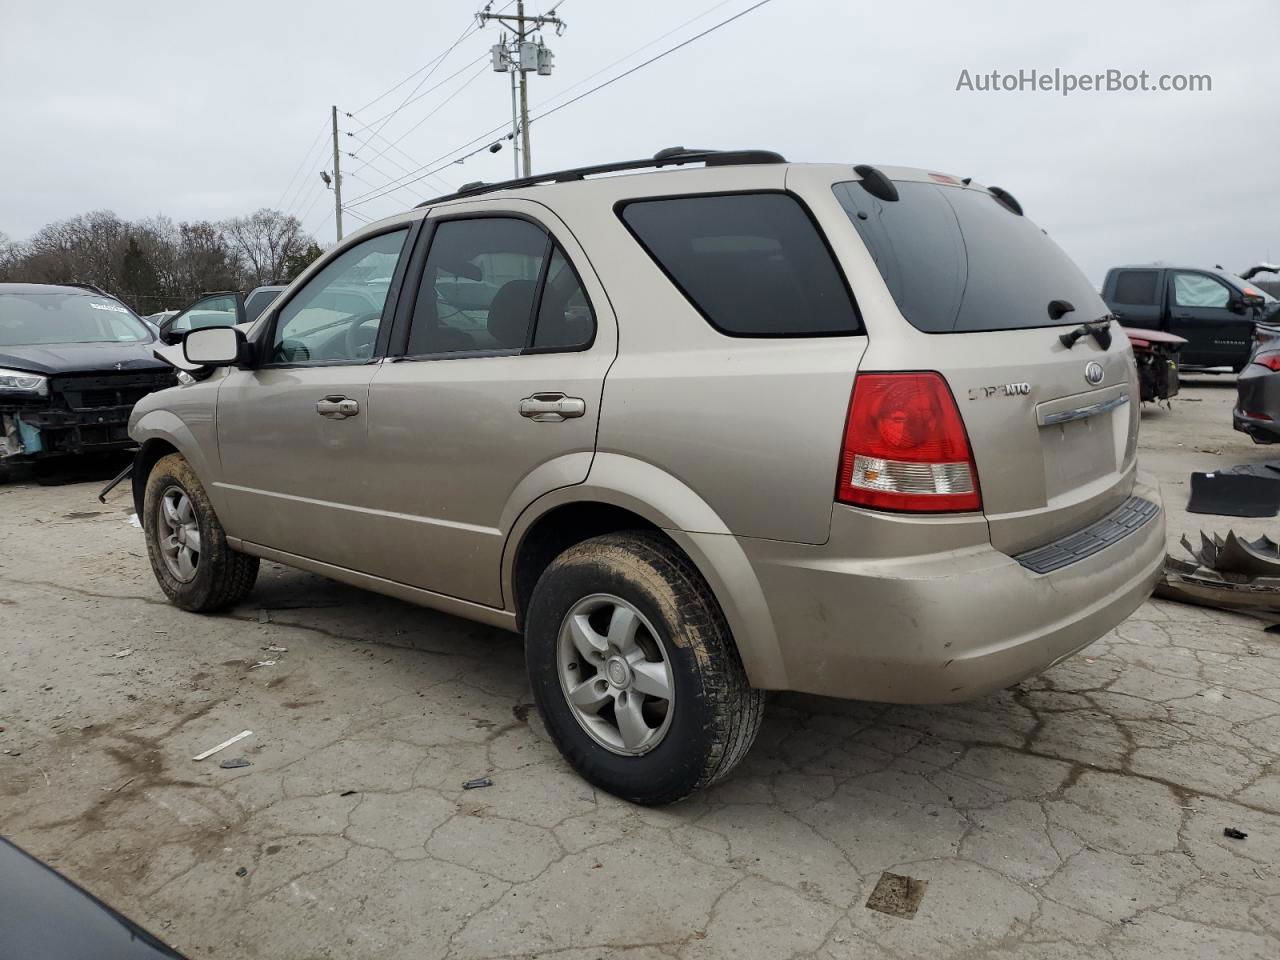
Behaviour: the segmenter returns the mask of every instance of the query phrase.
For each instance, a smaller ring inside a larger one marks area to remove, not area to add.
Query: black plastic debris
[[[250,766],[251,764],[247,759],[240,757],[235,758],[230,758],[222,760],[219,765],[221,769],[236,769]]]
[[[347,790],[340,793],[340,797],[346,797],[354,795],[359,792],[355,790]]]
[[[1256,463],[1236,465],[1221,472],[1232,474],[1253,476],[1280,482],[1280,460],[1273,460]]]
[[[482,777],[466,781],[462,785],[463,790],[470,790],[492,786],[493,782],[489,777]]]
[[[1227,472],[1191,473],[1191,494],[1187,509],[1191,513],[1241,517],[1275,517],[1280,509],[1280,482],[1263,476]]]
[[[1242,840],[1246,838],[1248,834],[1233,827],[1228,827],[1223,830],[1224,837],[1237,840]]]
[[[248,869],[242,866],[236,870],[236,876],[242,878],[248,875]]]

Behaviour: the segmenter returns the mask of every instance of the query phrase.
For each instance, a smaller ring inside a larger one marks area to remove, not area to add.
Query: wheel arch
[[[629,529],[657,531],[690,559],[709,586],[727,621],[752,686],[773,689],[786,688],[785,670],[773,621],[761,586],[741,546],[708,504],[682,482],[651,464],[618,455],[597,455],[586,482],[550,491],[529,505],[518,517],[507,536],[502,563],[502,588],[507,608],[515,612],[518,628],[522,630],[525,610],[537,579],[556,555],[576,543],[606,533]]]
[[[207,459],[193,433],[184,421],[171,411],[165,410],[150,410],[131,426],[130,435],[141,445],[135,456],[131,479],[131,486],[136,513],[141,519],[147,480],[153,466],[164,456],[177,453],[184,457],[204,486],[216,512],[221,512],[220,493],[211,482],[212,476]]]

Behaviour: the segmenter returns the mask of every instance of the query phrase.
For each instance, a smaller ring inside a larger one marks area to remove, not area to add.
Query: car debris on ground
[[[1156,588],[1156,596],[1197,605],[1264,614],[1280,613],[1280,544],[1266,536],[1250,541],[1229,530],[1224,538],[1215,534],[1211,537],[1201,532],[1201,544],[1197,549],[1185,535],[1180,542],[1194,560],[1188,561],[1167,555],[1163,578]]]
[[[883,872],[865,905],[869,909],[908,920],[914,917],[924,896],[928,881],[889,872]]]
[[[205,751],[193,757],[193,761],[199,762],[244,739],[252,735],[252,730],[245,730],[240,733]]]

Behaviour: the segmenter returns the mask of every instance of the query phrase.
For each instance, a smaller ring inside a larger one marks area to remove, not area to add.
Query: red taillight
[[[871,373],[857,375],[850,404],[835,498],[840,502],[883,509],[916,512],[980,511],[982,505],[975,463],[961,416],[946,381],[936,372],[913,373]]]
[[[1273,371],[1280,372],[1280,352],[1270,352],[1261,354],[1255,357],[1252,362],[1264,366]]]

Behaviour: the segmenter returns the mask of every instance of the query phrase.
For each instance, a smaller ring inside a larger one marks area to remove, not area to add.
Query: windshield
[[[152,335],[145,325],[124,305],[108,297],[62,293],[20,293],[0,292],[0,346],[13,346],[107,342],[126,343],[151,341]]]
[[[1109,310],[1080,270],[1038,225],[1012,212],[987,191],[919,182],[897,181],[898,201],[883,202],[869,194],[858,181],[837,183],[832,188],[869,251],[904,317],[916,328],[929,333],[970,332],[1068,325],[1097,320]],[[1048,315],[1051,300],[1066,300],[1075,310],[1056,320]]]

